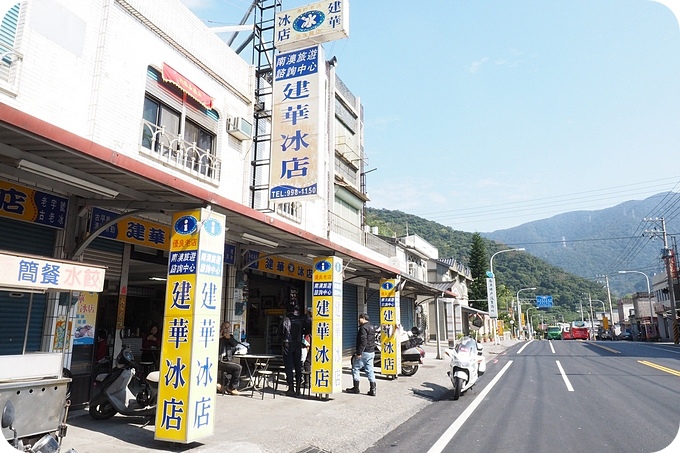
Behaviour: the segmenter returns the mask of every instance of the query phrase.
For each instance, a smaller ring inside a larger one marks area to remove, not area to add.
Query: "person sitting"
[[[233,355],[238,342],[231,333],[231,326],[229,322],[223,322],[220,328],[219,355],[218,374],[218,381],[221,380],[221,376],[225,374],[230,375],[230,379],[225,392],[231,395],[239,395],[238,389],[242,370],[242,366],[234,361]],[[217,391],[222,392],[223,390],[221,382],[217,382]]]
[[[142,339],[142,347],[141,362],[152,362],[155,366],[157,357],[160,351],[161,345],[161,340],[158,326],[155,324],[151,324],[148,332]]]
[[[99,362],[103,359],[107,358],[109,356],[108,347],[108,332],[104,329],[99,329],[97,333],[98,338],[97,340],[95,358],[95,363]]]

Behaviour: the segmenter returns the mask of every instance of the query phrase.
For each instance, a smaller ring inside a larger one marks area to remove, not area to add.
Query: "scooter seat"
[[[160,372],[158,371],[152,371],[147,375],[145,379],[150,382],[158,383],[160,379]]]

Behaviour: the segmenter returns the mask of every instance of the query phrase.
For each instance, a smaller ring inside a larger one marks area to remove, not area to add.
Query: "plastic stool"
[[[141,367],[141,371],[144,377],[146,377],[152,370],[153,372],[154,362],[141,362],[140,360],[139,364]]]

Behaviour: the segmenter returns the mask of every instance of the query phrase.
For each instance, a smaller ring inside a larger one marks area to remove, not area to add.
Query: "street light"
[[[507,252],[518,251],[525,251],[525,248],[517,248],[501,250],[493,254],[490,258],[490,273],[493,280],[493,290],[494,294],[493,295],[494,303],[496,303],[495,296],[496,296],[495,291],[495,276],[493,272],[493,259],[496,255]],[[496,315],[492,322],[494,331],[493,330],[494,338],[494,345],[498,344],[497,327],[497,312]],[[491,299],[491,294],[487,294],[487,299],[490,303]]]
[[[528,320],[531,319],[530,328],[529,326],[528,332],[531,338],[533,339],[534,337],[534,329],[533,316],[529,317],[529,310],[533,308],[535,311],[536,309],[536,314],[538,314],[538,310],[537,307],[533,306],[531,306],[527,308],[527,314]]]
[[[517,291],[518,312],[518,316],[519,320],[518,325],[518,331],[521,335],[522,329],[522,320],[521,303],[519,293],[522,291],[536,290],[538,288],[534,287],[529,287],[531,288],[523,288]]]
[[[634,273],[640,274],[645,276],[646,280],[647,288],[647,296],[650,308],[650,323],[653,331],[654,327],[653,316],[654,313],[652,304],[650,286],[650,282],[649,278],[646,273],[641,271],[631,270],[624,270],[622,271],[618,271],[619,274]]]

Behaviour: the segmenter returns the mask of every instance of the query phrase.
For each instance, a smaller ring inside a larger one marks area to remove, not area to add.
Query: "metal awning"
[[[0,175],[29,186],[75,194],[84,197],[86,205],[155,213],[158,219],[169,223],[173,211],[209,206],[226,216],[229,242],[239,242],[251,249],[288,256],[297,256],[300,262],[311,262],[312,256],[336,256],[352,263],[353,273],[373,281],[400,275],[400,270],[373,258],[334,243],[324,237],[317,236],[278,218],[245,206],[203,187],[176,177],[160,168],[160,164],[151,160],[136,159],[55,126],[45,121],[0,103]],[[41,178],[19,166],[20,161],[49,168],[117,193],[114,200],[68,183]],[[244,232],[278,244],[275,248],[245,240],[240,237]]]

